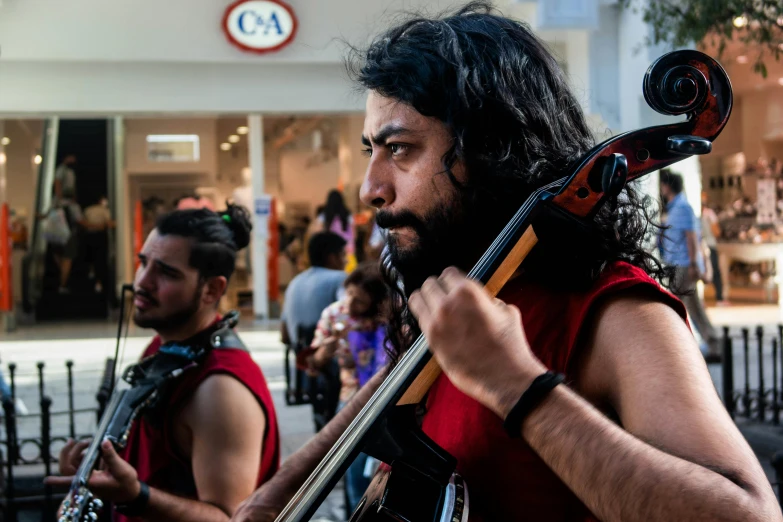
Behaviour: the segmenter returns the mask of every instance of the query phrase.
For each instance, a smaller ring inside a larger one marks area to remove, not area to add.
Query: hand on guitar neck
[[[381,371],[366,383],[337,415],[303,447],[285,461],[275,475],[242,503],[231,518],[231,522],[272,522],[288,502],[364,406],[383,381],[387,372]]]

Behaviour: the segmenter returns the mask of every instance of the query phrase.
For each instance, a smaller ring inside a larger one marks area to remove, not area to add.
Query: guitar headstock
[[[72,488],[62,505],[62,512],[57,522],[96,522],[99,518],[98,514],[103,507],[103,502],[92,494],[87,487],[82,485]]]

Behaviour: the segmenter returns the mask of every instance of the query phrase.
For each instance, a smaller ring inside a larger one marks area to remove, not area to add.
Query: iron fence
[[[752,331],[748,328],[740,328],[738,336],[727,327],[723,327],[722,387],[722,394],[724,405],[732,418],[741,417],[774,425],[780,425],[781,411],[783,407],[781,361],[780,347],[783,340],[783,325],[778,325],[772,335],[768,335],[764,327],[758,326]],[[741,368],[741,385],[738,389],[735,384],[737,379],[735,341],[740,345],[742,363]]]
[[[65,361],[67,405],[64,409],[53,409],[53,399],[45,393],[45,363],[39,361],[36,366],[39,412],[21,414],[17,412],[17,364],[9,363],[10,396],[2,397],[3,422],[5,430],[4,438],[0,439],[0,508],[5,521],[14,522],[32,520],[50,521],[55,519],[56,511],[66,492],[43,484],[43,478],[57,472],[58,452],[53,451],[57,446],[64,445],[68,439],[83,440],[92,437],[93,433],[80,432],[76,421],[77,415],[92,414],[98,421],[107,403],[113,379],[113,359],[107,359],[98,388],[94,407],[76,407],[74,393],[74,362]],[[19,421],[37,421],[40,427],[39,433],[20,434]],[[66,433],[53,433],[52,420],[67,418]]]

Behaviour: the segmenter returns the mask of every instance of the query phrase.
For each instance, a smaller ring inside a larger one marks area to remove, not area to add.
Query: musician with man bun
[[[279,434],[273,402],[262,372],[246,350],[240,345],[212,350],[201,364],[187,370],[162,391],[159,404],[136,420],[131,429],[128,443],[120,456],[108,440],[101,445],[104,468],[92,474],[88,486],[95,496],[115,506],[115,520],[196,521],[226,521],[249,494],[273,475],[279,464]],[[251,223],[246,209],[229,204],[226,211],[217,213],[207,209],[177,210],[161,217],[142,248],[134,283],[135,325],[154,330],[157,334],[144,353],[144,358],[154,355],[164,343],[176,342],[184,347],[208,342],[219,318],[218,305],[234,270],[237,251],[247,246],[250,239]],[[82,453],[87,444],[70,441],[60,454],[60,477],[49,477],[49,484],[68,484],[78,468]]]
[[[457,471],[468,485],[470,521],[672,521],[677,520],[782,521],[780,508],[760,464],[721,403],[688,324],[682,303],[658,284],[670,275],[645,247],[647,235],[656,230],[645,200],[631,183],[607,203],[590,222],[589,236],[568,234],[534,250],[496,298],[465,275],[533,192],[565,176],[595,144],[581,109],[554,57],[525,24],[497,15],[488,4],[474,3],[445,18],[414,17],[382,34],[353,62],[355,79],[368,91],[363,140],[369,159],[360,199],[377,208],[377,223],[388,231],[388,274],[391,289],[400,289],[390,325],[391,340],[399,357],[423,331],[443,371],[424,400],[422,430],[457,460]],[[368,399],[370,383],[335,419],[240,508],[234,520],[270,520]]]

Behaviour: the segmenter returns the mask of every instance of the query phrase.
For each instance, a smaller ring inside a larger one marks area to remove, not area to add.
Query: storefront
[[[727,49],[723,62],[731,78],[735,96],[735,103],[729,123],[714,145],[712,154],[701,158],[702,184],[705,195],[706,205],[718,214],[721,232],[717,246],[724,285],[731,302],[782,303],[783,293],[779,289],[783,276],[783,64],[767,57],[768,76],[764,78],[753,71],[751,51],[738,47]],[[711,298],[711,290],[707,289],[706,296]]]
[[[254,315],[269,318],[268,287],[269,201],[273,198],[277,219],[291,228],[314,215],[329,189],[340,188],[350,209],[361,212],[357,191],[367,162],[359,152],[364,96],[349,81],[344,60],[351,45],[360,47],[394,21],[396,13],[420,10],[432,14],[463,3],[454,0],[374,2],[291,0],[284,3],[275,1],[143,0],[130,4],[81,0],[76,3],[0,2],[0,119],[12,130],[37,121],[34,134],[0,146],[0,153],[15,157],[13,170],[0,163],[4,199],[23,210],[32,228],[38,176],[51,183],[58,152],[53,142],[57,122],[94,118],[107,122],[107,191],[118,226],[116,233],[116,284],[132,279],[135,249],[158,198],[168,205],[185,194],[208,199],[219,208],[228,197],[245,202],[257,219],[246,285],[252,289]],[[495,2],[504,13],[525,20],[548,43],[571,78],[589,121],[600,138],[653,123],[643,101],[641,87],[643,73],[659,51],[652,50],[641,56],[636,52],[647,31],[638,11],[621,10],[615,1]]]

